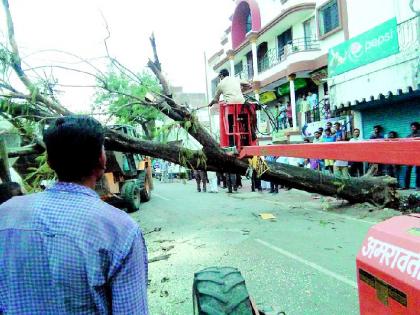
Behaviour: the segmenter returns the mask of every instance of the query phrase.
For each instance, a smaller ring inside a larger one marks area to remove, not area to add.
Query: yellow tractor
[[[102,200],[128,212],[133,212],[139,210],[141,202],[146,202],[150,200],[153,187],[152,176],[152,163],[150,158],[137,154],[114,151],[107,151],[107,166],[103,177],[98,183],[96,189]],[[136,130],[132,126],[124,125],[114,125],[109,128],[133,137],[138,137]]]

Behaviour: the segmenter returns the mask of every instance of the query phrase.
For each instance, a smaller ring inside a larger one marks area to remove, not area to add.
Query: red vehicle
[[[361,315],[396,314],[416,315],[420,313],[420,214],[414,214],[395,217],[374,226],[370,229],[357,257],[357,274]],[[253,156],[277,156],[337,159],[377,163],[420,166],[418,155],[420,151],[420,138],[404,139],[371,140],[367,141],[312,144],[301,144],[258,146],[253,130],[256,119],[256,105],[230,104],[220,103],[220,147],[236,147],[240,157]],[[243,278],[238,269],[231,267],[211,267],[195,273],[193,289],[194,305],[194,314],[216,314],[212,311],[217,309],[217,314],[246,315],[264,314],[258,310],[249,295]]]

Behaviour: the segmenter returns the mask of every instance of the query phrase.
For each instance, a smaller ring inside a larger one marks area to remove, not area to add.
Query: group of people
[[[154,161],[154,176],[162,182],[167,183],[172,183],[177,179],[185,183],[187,179],[191,179],[192,177],[191,172],[183,166],[170,162],[164,160]]]
[[[361,162],[351,162],[338,160],[320,159],[301,159],[301,166],[320,171],[326,171],[334,174],[339,177],[346,178],[363,176],[365,173],[365,163]],[[360,130],[355,127],[351,138],[347,140],[347,134],[344,127],[338,122],[332,123],[328,122],[325,128],[320,127],[314,134],[312,141],[314,143],[346,141],[354,142],[357,141],[367,141],[360,137]],[[374,175],[388,175],[398,179],[403,169],[396,165],[375,165],[368,165],[376,167]],[[404,183],[401,188],[410,188],[411,177],[413,170],[413,166],[406,166],[404,174]],[[382,125],[375,125],[369,139],[381,139],[385,138]],[[418,121],[410,123],[410,134],[406,137],[420,137],[419,125]],[[416,188],[420,187],[419,167],[415,167],[416,181]],[[393,139],[398,138],[398,133],[395,131],[389,131],[386,138]],[[304,139],[304,143],[312,143],[308,137]]]
[[[414,172],[415,178],[415,186],[418,190],[420,187],[420,168],[417,166],[411,166],[387,165],[377,164],[375,170],[376,175],[388,175],[394,177],[398,179],[402,174],[403,179],[404,177],[403,183],[399,183],[400,188],[405,189],[409,189],[411,185],[411,179]],[[369,139],[384,139],[382,138],[395,139],[400,137],[396,131],[389,131],[385,137],[384,128],[380,125],[376,125]],[[410,131],[406,138],[416,138],[420,137],[420,125],[418,121],[410,123]]]
[[[320,119],[320,115],[318,98],[317,94],[309,91],[308,93],[298,95],[296,102],[296,109],[298,125],[303,125]],[[293,124],[293,115],[292,106],[290,102],[287,98],[283,98],[276,106],[277,128],[280,129],[285,129],[295,127]]]

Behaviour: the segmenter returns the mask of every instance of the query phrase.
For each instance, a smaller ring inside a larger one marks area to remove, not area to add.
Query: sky
[[[205,74],[204,51],[210,56],[218,50],[223,33],[230,24],[229,18],[233,13],[235,1],[229,0],[71,0],[9,0],[15,27],[16,38],[27,68],[58,64],[93,71],[76,58],[58,52],[44,51],[53,49],[73,53],[86,59],[104,69],[104,62],[97,58],[105,55],[104,38],[108,35],[102,15],[106,19],[111,35],[107,42],[110,54],[132,70],[138,72],[145,68],[148,58],[152,56],[149,40],[150,33],[154,32],[157,43],[159,56],[164,72],[172,85],[182,86],[186,92],[205,92]],[[60,100],[73,111],[84,111],[92,100],[92,88],[61,87],[62,93]],[[54,75],[63,85],[91,85],[95,82],[91,77],[78,73],[54,69]],[[1,37],[6,36],[3,11],[0,15]],[[49,75],[51,70],[47,68],[37,69],[38,74]]]

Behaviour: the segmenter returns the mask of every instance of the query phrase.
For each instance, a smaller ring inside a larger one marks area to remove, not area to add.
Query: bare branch
[[[15,35],[13,22],[12,17],[10,11],[9,4],[8,0],[2,0],[6,16],[7,22],[8,36],[9,42],[11,46],[13,54],[12,55],[12,63],[11,65],[15,72],[18,76],[22,83],[27,87],[31,94],[35,93],[37,94],[36,98],[50,108],[55,111],[59,114],[63,115],[67,115],[72,113],[59,104],[55,103],[41,95],[38,94],[35,86],[30,80],[25,73],[22,68],[21,59],[19,53],[18,47],[15,39]]]
[[[151,43],[154,55],[154,64],[158,71],[160,72],[162,71],[161,66],[161,64],[158,57],[157,50],[156,42],[155,37],[153,32],[150,38],[149,38]]]

